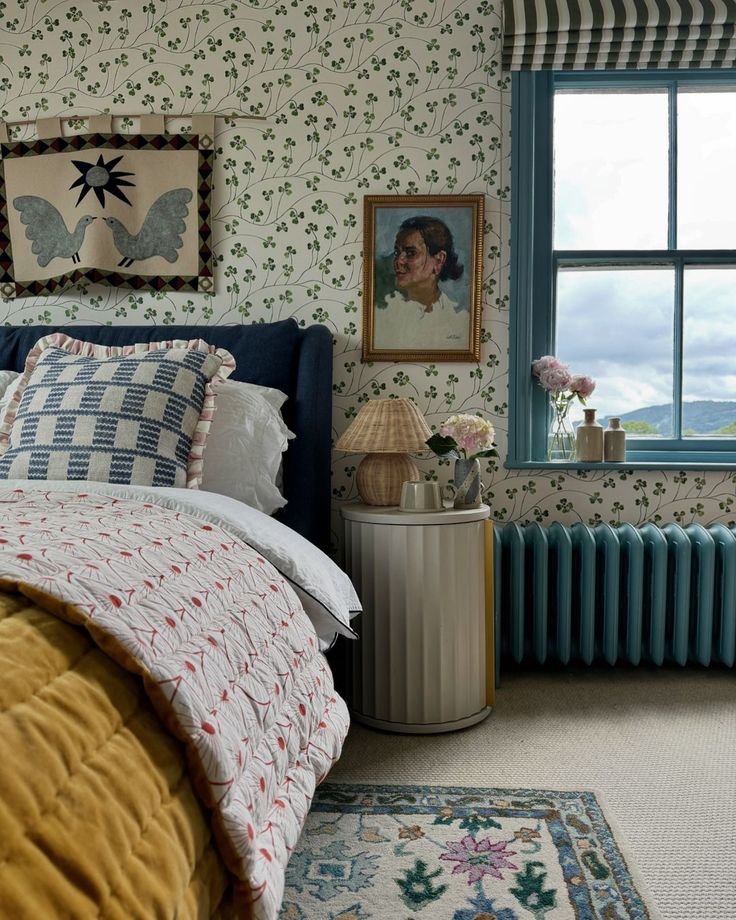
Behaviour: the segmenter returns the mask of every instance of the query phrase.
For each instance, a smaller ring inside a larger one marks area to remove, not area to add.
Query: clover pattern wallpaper
[[[501,1],[478,0],[151,0],[147,2],[14,0],[0,3],[0,110],[8,120],[68,114],[161,112],[181,116],[202,111],[243,112],[263,119],[219,121],[214,227],[217,291],[215,295],[140,294],[90,287],[53,297],[19,299],[0,303],[0,320],[6,323],[205,323],[271,321],[294,315],[300,324],[325,323],[335,336],[333,433],[337,437],[366,399],[393,395],[412,397],[433,426],[454,412],[481,412],[497,426],[500,460],[483,464],[485,493],[496,521],[704,521],[732,520],[736,477],[726,473],[681,473],[506,471],[503,467],[508,420],[509,92],[500,67]],[[482,361],[475,364],[361,364],[362,198],[363,194],[485,193],[486,207]],[[355,499],[354,473],[359,458],[335,452],[333,466],[334,504]],[[450,465],[427,459],[420,464],[426,476],[448,482]]]

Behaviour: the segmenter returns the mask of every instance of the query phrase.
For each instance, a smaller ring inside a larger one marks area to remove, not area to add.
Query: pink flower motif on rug
[[[500,868],[518,869],[518,866],[509,861],[508,857],[516,855],[516,851],[507,851],[507,841],[492,843],[490,838],[486,838],[476,841],[471,835],[467,835],[460,841],[450,841],[447,845],[448,852],[440,855],[439,859],[456,862],[452,875],[468,871],[468,885],[472,885],[482,879],[484,875],[490,875],[499,879],[503,878]]]

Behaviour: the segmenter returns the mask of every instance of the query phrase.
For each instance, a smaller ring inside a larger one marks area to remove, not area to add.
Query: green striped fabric
[[[734,67],[736,63],[736,0],[504,0],[504,38],[503,63],[506,70],[589,70]]]

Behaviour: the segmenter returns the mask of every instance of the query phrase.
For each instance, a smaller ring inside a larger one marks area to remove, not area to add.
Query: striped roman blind
[[[575,70],[687,68],[717,68],[734,67],[736,60],[736,0],[504,0],[504,36],[503,65],[508,70]]]

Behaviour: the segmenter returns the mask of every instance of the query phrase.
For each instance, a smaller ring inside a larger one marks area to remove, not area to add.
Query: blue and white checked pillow
[[[225,379],[235,367],[233,357],[223,349],[216,349],[199,340],[146,343],[121,347],[93,345],[56,333],[40,340],[28,355],[24,376],[0,426],[0,478],[63,480],[85,480],[151,486],[198,487],[201,480],[203,450],[214,412],[214,393],[210,382],[216,377]]]

